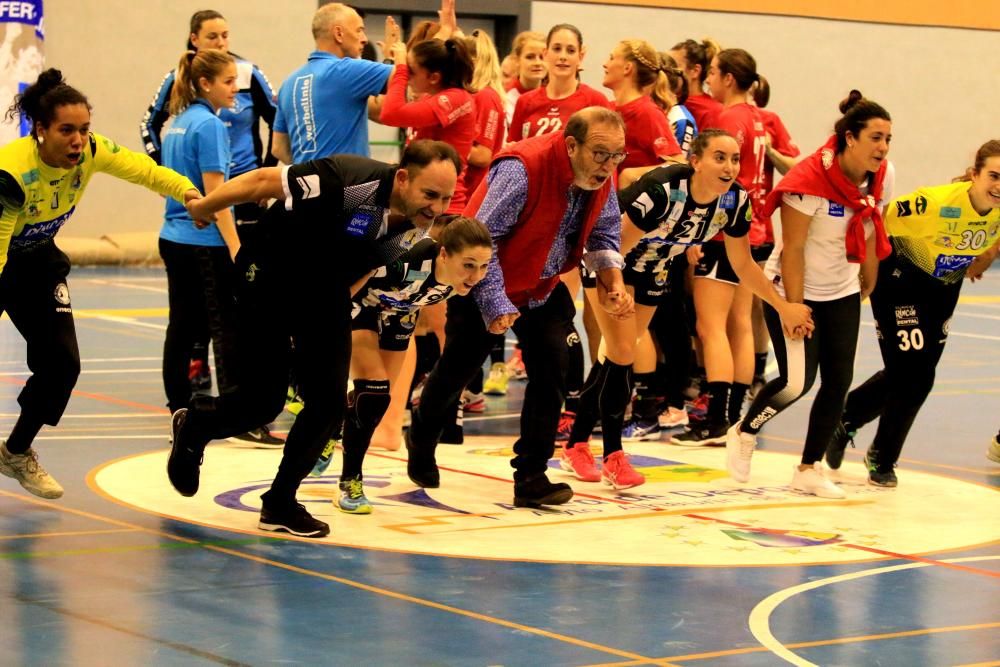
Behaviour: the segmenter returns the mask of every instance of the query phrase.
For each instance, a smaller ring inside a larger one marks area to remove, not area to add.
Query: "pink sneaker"
[[[594,458],[589,447],[589,443],[583,442],[564,449],[559,461],[562,469],[575,475],[578,480],[589,482],[597,482],[601,480],[601,473],[597,470]]]
[[[611,486],[617,490],[621,490],[640,486],[646,481],[643,475],[634,470],[624,452],[620,450],[608,456],[604,463],[601,473],[604,483]]]
[[[575,420],[575,413],[568,411],[563,411],[560,417],[557,429],[557,433],[555,438],[556,442],[568,442],[570,438],[571,433]]]

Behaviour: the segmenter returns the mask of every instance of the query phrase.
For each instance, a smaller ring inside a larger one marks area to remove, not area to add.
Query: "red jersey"
[[[398,127],[410,127],[413,131],[409,140],[428,139],[443,141],[453,146],[461,159],[464,171],[473,142],[479,134],[477,126],[473,95],[464,89],[452,88],[433,93],[413,102],[406,102],[406,92],[409,75],[408,66],[398,65],[388,87],[383,103],[380,119],[383,124]],[[459,177],[455,192],[447,213],[461,213],[467,200],[464,179]]]
[[[762,117],[758,108],[747,103],[739,103],[723,109],[719,116],[718,127],[732,135],[740,146],[740,170],[737,180],[746,190],[750,199],[753,216],[750,234],[751,245],[759,245],[765,242],[766,233],[763,218],[761,214],[766,196],[762,187],[766,153],[766,134]]]
[[[481,89],[474,97],[477,113],[477,123],[479,130],[479,136],[474,140],[474,144],[488,148],[495,156],[503,146],[505,136],[505,117],[503,105],[497,92],[489,87]],[[469,164],[464,172],[465,186],[467,193],[471,195],[487,172],[488,167],[476,167]]]
[[[718,127],[718,116],[722,109],[722,105],[712,97],[702,93],[702,94],[690,94],[684,105],[692,115],[699,132],[709,128]]]
[[[777,114],[766,109],[758,109],[763,121],[766,133],[770,135],[772,148],[782,155],[793,158],[800,156],[800,149],[792,140],[788,131]],[[769,158],[765,157],[765,165],[762,184],[763,196],[765,197],[773,190],[774,182],[774,166]],[[766,227],[768,243],[773,243],[774,239],[771,220],[769,218],[764,221]]]
[[[573,94],[565,98],[557,100],[549,99],[544,86],[523,94],[518,98],[508,132],[508,142],[515,142],[527,138],[562,130],[573,113],[590,106],[600,106],[611,108],[611,104],[605,96],[591,87],[581,83]]]
[[[674,136],[664,111],[657,106],[649,96],[645,95],[616,108],[623,118],[626,129],[625,136],[626,140],[625,149],[629,156],[618,166],[619,173],[626,168],[642,166],[658,165],[667,157],[681,154],[682,152]]]

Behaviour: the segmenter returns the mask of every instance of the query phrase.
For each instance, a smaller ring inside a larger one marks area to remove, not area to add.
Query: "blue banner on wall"
[[[44,67],[44,43],[43,0],[0,0],[0,64],[0,100],[11,100],[35,81]],[[0,144],[4,144],[20,136],[24,136],[30,132],[30,124],[27,119],[21,118],[14,122],[0,121]]]

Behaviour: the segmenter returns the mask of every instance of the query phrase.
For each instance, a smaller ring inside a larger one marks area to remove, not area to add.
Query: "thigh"
[[[726,324],[736,291],[736,285],[707,278],[696,278],[693,284],[693,293],[699,332],[708,331],[725,331]]]
[[[557,366],[563,369],[563,375],[568,361],[568,347],[566,343],[567,336],[573,331],[573,320],[575,313],[575,305],[564,285],[560,283],[543,306],[523,311],[521,316],[515,322],[513,327],[519,339],[527,372],[532,378],[532,367],[542,367],[551,368],[551,362],[556,362]]]
[[[159,247],[166,271],[167,277],[169,316],[171,324],[186,323],[196,320],[203,322],[207,319],[203,286],[202,270],[199,259],[195,253],[196,246],[176,243],[160,238]]]
[[[387,372],[379,346],[378,334],[374,331],[363,329],[355,329],[352,333],[352,346],[350,362],[351,374],[354,378],[378,380],[388,378]]]
[[[725,283],[731,285],[738,285],[740,281],[738,276],[730,264],[724,243],[720,241],[709,241],[702,245],[702,256],[694,267],[694,278]]]
[[[71,300],[67,279],[70,268],[69,258],[50,242],[41,247],[31,250],[9,262],[2,275],[4,286],[4,308],[12,323],[28,344],[29,362],[41,359],[40,354],[49,357],[61,353],[78,359],[78,352]]]
[[[820,372],[824,382],[833,381],[842,385],[845,393],[849,387],[853,374],[860,322],[860,294],[854,294],[839,299],[823,302],[809,302],[813,310],[813,318],[820,335],[818,351]]]

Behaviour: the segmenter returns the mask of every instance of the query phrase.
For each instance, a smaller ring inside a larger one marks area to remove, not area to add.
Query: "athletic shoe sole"
[[[300,531],[296,531],[282,524],[276,523],[267,523],[263,521],[259,521],[258,525],[258,529],[270,532],[286,532],[293,535],[303,537],[326,537],[329,533],[329,528],[325,529],[319,529],[310,532]]]
[[[515,496],[513,504],[517,507],[538,508],[544,505],[556,505],[563,504],[572,499],[573,495],[572,489],[560,489],[538,499],[530,498],[524,498]]]

